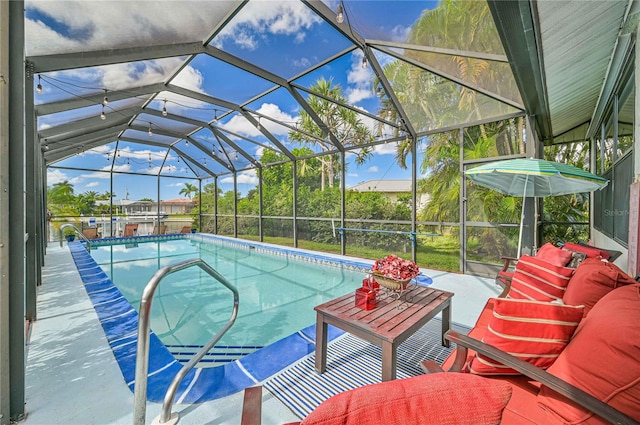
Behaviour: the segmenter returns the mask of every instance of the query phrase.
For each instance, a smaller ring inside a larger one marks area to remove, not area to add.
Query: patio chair
[[[98,233],[98,231],[97,227],[91,227],[87,228],[83,228],[82,231],[83,235],[88,239],[96,239],[100,237]]]
[[[181,233],[191,233],[191,226],[183,226],[180,232]]]
[[[167,225],[163,225],[157,226],[159,225],[154,225],[153,229],[151,234],[154,235],[161,234],[165,234]]]
[[[137,235],[138,225],[139,224],[126,224],[125,227],[123,236],[126,237],[128,237]]]

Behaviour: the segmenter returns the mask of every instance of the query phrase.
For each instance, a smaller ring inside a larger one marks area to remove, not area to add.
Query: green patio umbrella
[[[587,171],[570,165],[539,159],[515,159],[488,163],[465,171],[465,175],[476,183],[510,196],[531,197],[543,197],[588,192],[603,188],[608,184],[608,180]],[[523,226],[525,203],[523,198],[518,248],[517,254],[520,255]]]

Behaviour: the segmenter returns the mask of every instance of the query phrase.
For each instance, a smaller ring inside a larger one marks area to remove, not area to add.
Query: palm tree
[[[48,208],[53,214],[58,216],[63,215],[74,215],[76,212],[74,208],[74,202],[75,198],[73,185],[66,180],[55,184],[47,189],[47,198]]]
[[[332,79],[328,80],[322,78],[309,88],[313,91],[325,97],[310,95],[308,101],[309,105],[338,140],[340,144],[346,148],[350,147],[361,146],[361,150],[357,151],[356,164],[363,164],[372,154],[371,148],[363,146],[374,141],[374,134],[367,128],[354,111],[340,106],[336,103],[325,99],[327,97],[346,104],[346,100],[339,85],[334,85]],[[321,151],[329,153],[335,151],[335,147],[308,113],[302,111],[299,120],[299,125],[302,130],[317,137],[312,137],[302,132],[294,131],[289,131],[289,138],[304,145],[320,147]],[[318,158],[321,162],[321,190],[325,190],[325,181],[328,181],[328,186],[333,187],[336,174],[338,168],[336,155],[329,154]]]
[[[185,187],[181,189],[179,193],[180,195],[184,195],[190,199],[192,199],[192,196],[198,193],[198,187],[194,185],[189,183],[185,183]]]
[[[47,197],[49,203],[63,206],[61,205],[69,204],[73,201],[74,195],[74,187],[66,180],[62,182],[55,183],[52,187],[48,189]]]

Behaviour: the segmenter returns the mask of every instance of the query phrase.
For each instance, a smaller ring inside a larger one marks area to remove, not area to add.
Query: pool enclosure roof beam
[[[100,105],[103,101],[104,93],[100,93],[79,97],[74,97],[60,101],[37,105],[35,107],[36,115],[41,116],[77,109],[89,106]],[[130,88],[130,89],[109,91],[108,95],[111,102],[141,96],[147,96],[166,90],[166,85],[163,83],[157,83],[148,85]]]
[[[91,130],[84,134],[73,137],[58,139],[54,138],[41,140],[41,144],[50,144],[52,143],[56,145],[55,150],[59,147],[66,146],[70,148],[75,148],[91,142],[99,138],[113,138],[114,141],[120,133],[128,128],[128,124],[124,124],[119,126],[114,126],[96,131]]]
[[[269,116],[256,111],[251,111],[251,114],[257,115],[264,119],[268,120],[282,126],[305,135],[306,136],[315,139],[319,141],[325,141],[322,138],[303,129],[299,128],[295,125],[293,125],[287,122],[281,121]]]
[[[202,164],[198,161],[185,152],[173,145],[170,148],[184,158],[188,160],[196,166],[212,177],[214,177],[218,174],[209,169],[206,165]],[[222,161],[216,157],[212,159],[219,163],[227,169],[231,171],[233,170],[226,164]],[[187,166],[191,166],[188,163]]]
[[[63,124],[56,126],[43,129],[38,132],[38,137],[51,143],[52,142],[63,140],[70,137],[81,136],[90,132],[113,128],[130,122],[131,117],[135,116],[143,110],[139,107],[133,107],[117,111],[107,115],[107,119],[102,120],[95,116],[85,118]]]
[[[391,122],[386,119],[379,116],[373,114],[363,109],[352,106],[339,101],[335,99],[302,86],[296,84],[292,84],[292,86],[299,90],[303,91],[311,95],[315,96],[333,103],[337,105],[372,119],[376,121],[381,121],[388,125],[396,127],[398,124]]]
[[[33,64],[35,73],[42,73],[108,65],[120,63],[133,62],[180,56],[186,56],[205,52],[205,47],[201,41],[182,43],[130,47],[58,54],[35,56],[29,56],[28,61]]]
[[[365,56],[366,57],[388,96],[391,102],[398,113],[402,121],[401,126],[404,130],[410,134],[414,141],[416,140],[416,131],[401,103],[395,93],[381,66],[369,48],[366,48]]]
[[[243,109],[241,112],[245,119],[246,119],[260,131],[268,140],[279,148],[289,159],[294,160],[295,158],[293,154],[283,145],[281,144],[279,140],[272,135],[264,126],[260,125],[258,121],[254,117],[251,113]]]
[[[97,137],[83,142],[82,145],[61,145],[53,149],[43,149],[43,154],[45,161],[47,164],[71,157],[77,154],[77,149],[83,146],[88,150],[117,140],[118,131],[113,134],[108,136]]]
[[[498,95],[477,85],[471,84],[461,79],[426,65],[423,63],[401,55],[391,49],[379,48],[380,51],[396,58],[400,60],[405,61],[415,66],[462,86],[483,94],[493,99],[511,106],[518,109],[525,110],[523,105]]]
[[[451,49],[429,46],[394,42],[379,40],[366,39],[365,43],[373,47],[387,47],[399,49],[405,49],[425,52],[430,53],[442,54],[452,56],[459,56],[484,60],[498,62],[508,63],[508,58],[504,55],[499,55],[490,53],[474,52]]]
[[[214,155],[209,151],[201,144],[197,141],[190,137],[186,139],[191,142],[195,146],[206,155],[213,160],[221,164],[222,166],[230,171],[234,171],[236,169],[230,159],[228,163],[227,163],[219,158],[217,155]],[[172,149],[176,149],[175,144],[171,144]],[[213,176],[217,175],[217,173],[213,172],[212,175]]]
[[[158,147],[164,148],[168,150],[174,150],[180,156],[192,162],[209,175],[212,176],[216,176],[216,173],[194,159],[188,154],[172,145],[168,146],[137,138],[131,137],[123,137],[119,139],[121,141],[143,145]],[[221,163],[225,168],[229,169],[228,165],[215,158],[211,158]],[[132,174],[140,174],[138,173],[129,173]],[[173,176],[166,176],[169,177],[175,177]]]
[[[220,130],[210,125],[206,127],[214,136],[219,143],[220,143],[219,139],[223,139],[225,142],[246,159],[259,169],[263,166],[259,162],[243,149],[241,148],[223,133]]]
[[[230,23],[232,19],[236,16],[249,1],[250,0],[242,0],[236,7],[229,11],[227,15],[224,18],[220,19],[218,23],[213,29],[209,35],[204,41],[203,45],[207,45],[223,30],[226,25]]]

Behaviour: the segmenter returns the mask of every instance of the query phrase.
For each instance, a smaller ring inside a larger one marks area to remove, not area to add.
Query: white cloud
[[[365,99],[372,97],[371,90],[362,88],[347,88],[347,99],[350,104],[355,104]]]
[[[214,41],[217,47],[222,47],[225,42],[232,42],[244,49],[253,50],[259,47],[259,43],[264,34],[294,35],[294,42],[302,42],[306,35],[305,31],[309,29],[314,25],[323,21],[301,2],[285,1],[274,2],[270,0],[250,1],[235,18],[218,35]]]
[[[358,177],[360,176],[356,173],[348,173],[347,176],[350,177]]]
[[[367,169],[367,172],[374,173],[375,173],[379,172],[379,168],[376,166],[372,166]]]
[[[381,155],[395,155],[397,151],[397,143],[391,142],[387,143],[381,144],[375,146],[374,149],[375,153]]]
[[[255,171],[256,170],[248,170],[239,174],[238,173],[237,182],[239,184],[244,184],[257,185],[259,182],[259,180]],[[219,183],[233,183],[233,177],[229,176],[221,179]]]
[[[311,60],[305,57],[301,57],[303,58],[295,59],[291,62],[294,66],[302,68],[307,68],[311,66]]]
[[[302,44],[304,41],[306,37],[306,33],[302,32],[300,32],[296,34],[294,38],[294,43],[298,44]]]
[[[113,171],[116,172],[126,172],[130,171],[131,167],[131,165],[129,164],[124,164],[120,165],[114,165],[113,167]],[[107,177],[108,179],[108,176]]]
[[[172,84],[174,84],[187,89],[199,92],[204,92],[202,88],[204,79],[202,73],[198,70],[189,65],[182,69],[180,73],[172,80]],[[162,92],[166,94],[165,98],[171,99],[171,96],[177,96],[172,93],[168,92]]]
[[[347,79],[349,85],[346,89],[346,96],[349,103],[354,104],[362,100],[373,97],[375,96],[371,89],[371,82],[374,76],[369,65],[365,69],[362,65],[363,54],[361,50],[355,50],[351,56],[351,67],[348,72]]]
[[[101,71],[101,78],[103,86],[111,90],[116,90],[136,86],[156,83],[164,80],[175,71],[178,66],[183,62],[182,58],[168,58],[142,62],[117,64],[100,67],[96,70]]]
[[[259,181],[259,179],[254,175],[255,176],[248,175],[244,173],[241,173],[238,177],[238,184],[244,184],[257,185]]]
[[[407,41],[407,36],[411,28],[411,26],[406,26],[396,25],[391,31],[391,40],[395,42],[399,42],[403,43]]]
[[[53,169],[48,169],[47,172],[47,184],[50,185],[63,182],[69,180],[69,176],[62,171],[63,170]]]
[[[242,115],[236,115],[220,127],[246,136],[256,137],[263,134],[254,126]],[[279,106],[271,103],[263,103],[257,111],[262,114],[287,123],[292,123],[297,120],[292,116],[280,110]],[[265,128],[274,135],[287,135],[290,129],[266,119],[260,119],[260,125]]]
[[[258,42],[255,36],[251,35],[246,30],[240,29],[235,35],[233,40],[235,44],[246,50],[250,50],[251,51],[255,50],[258,46]]]
[[[162,169],[162,174],[177,174],[182,170],[176,166],[171,164],[172,165],[165,165]],[[151,174],[156,174],[160,172],[160,168],[159,166],[157,167],[153,167],[159,171],[155,171]]]
[[[114,149],[114,147],[109,145],[99,145],[101,146],[94,147],[90,149],[85,151],[86,156],[87,155],[103,155],[110,152]]]
[[[98,182],[91,182],[87,184],[84,186],[87,188],[89,188],[97,187],[101,184]]]

